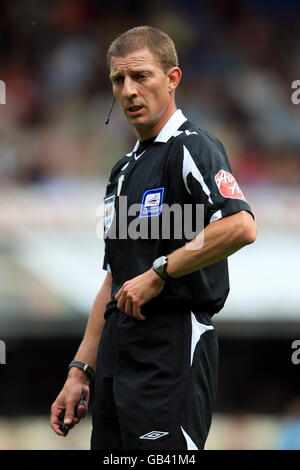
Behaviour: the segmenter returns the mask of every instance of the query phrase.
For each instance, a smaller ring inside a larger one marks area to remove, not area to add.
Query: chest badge
[[[140,213],[139,217],[143,218],[144,217],[152,217],[160,215],[162,211],[162,205],[164,192],[165,188],[161,187],[147,190],[143,193],[141,206]]]

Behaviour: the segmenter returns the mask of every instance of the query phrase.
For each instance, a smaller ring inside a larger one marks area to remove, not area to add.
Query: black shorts
[[[97,360],[93,412],[93,427],[91,441],[91,450],[203,450],[210,426],[216,397],[218,368],[218,344],[215,330],[209,314],[184,311],[163,312],[158,310],[148,315],[146,320],[136,320],[116,309],[106,319],[99,347]]]

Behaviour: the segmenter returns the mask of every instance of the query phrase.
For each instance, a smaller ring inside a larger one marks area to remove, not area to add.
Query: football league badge
[[[147,190],[143,193],[140,214],[140,218],[147,217],[159,216],[162,211],[162,204],[164,192],[165,187],[156,188]]]

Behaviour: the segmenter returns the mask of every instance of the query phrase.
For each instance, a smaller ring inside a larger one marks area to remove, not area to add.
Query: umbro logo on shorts
[[[155,440],[160,438],[168,434],[169,434],[169,432],[153,431],[152,431],[148,433],[139,437],[140,439],[144,439]]]

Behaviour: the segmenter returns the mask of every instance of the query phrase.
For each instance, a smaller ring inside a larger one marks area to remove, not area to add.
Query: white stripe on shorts
[[[191,310],[191,322],[192,326],[191,347],[191,365],[192,367],[193,358],[195,349],[197,344],[200,339],[201,335],[207,331],[215,328],[211,325],[206,325],[198,322],[198,321],[195,316],[195,315]]]

